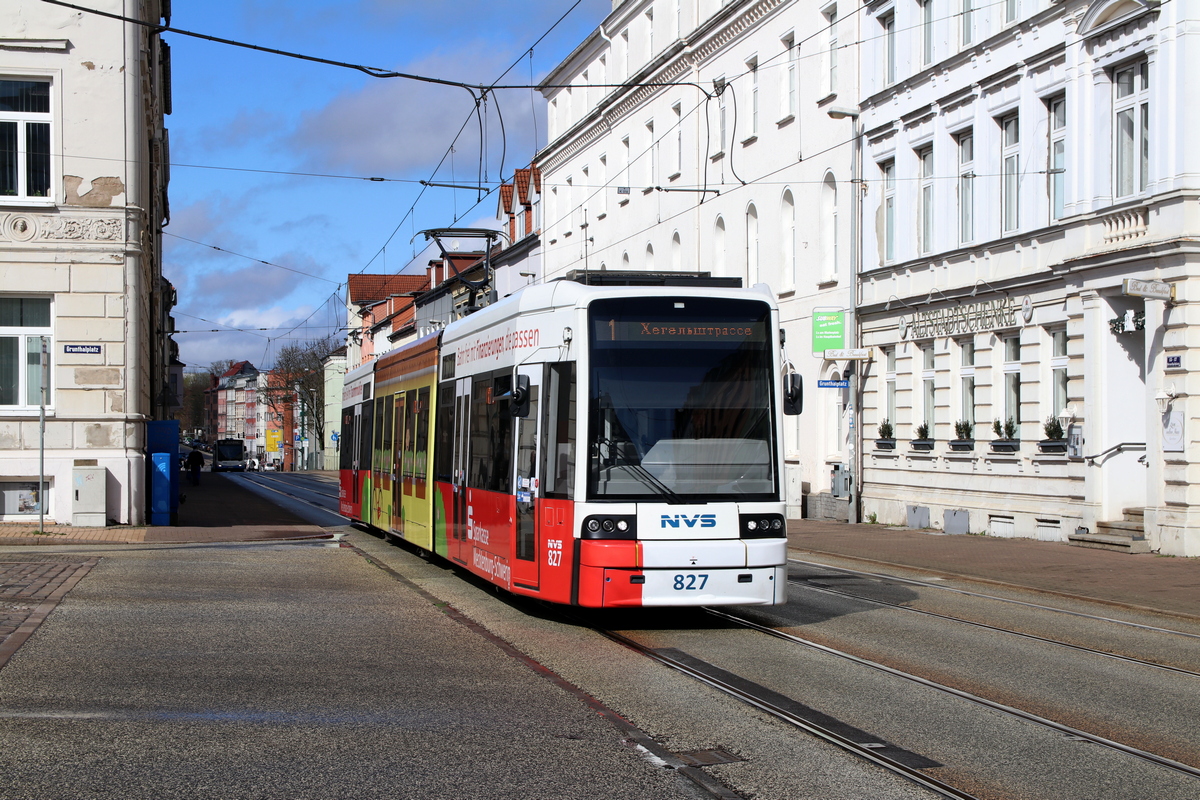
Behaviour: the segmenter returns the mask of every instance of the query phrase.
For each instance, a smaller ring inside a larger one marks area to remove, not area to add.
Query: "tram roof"
[[[515,317],[586,305],[593,299],[607,297],[664,296],[743,296],[750,292],[775,306],[775,296],[767,284],[758,284],[748,289],[741,288],[741,279],[715,278],[706,273],[674,273],[592,272],[572,271],[566,277],[523,287],[507,297],[447,326],[442,333],[442,343],[449,343]]]

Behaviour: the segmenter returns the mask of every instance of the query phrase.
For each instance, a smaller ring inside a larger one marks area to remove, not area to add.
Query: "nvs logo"
[[[669,527],[676,528],[680,528],[682,523],[684,527],[692,528],[696,527],[705,528],[717,527],[717,518],[715,514],[699,514],[690,516],[681,514],[669,515],[665,514],[661,516],[660,527],[665,528]]]

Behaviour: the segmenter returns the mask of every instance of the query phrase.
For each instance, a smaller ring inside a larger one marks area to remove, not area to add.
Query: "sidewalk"
[[[855,559],[863,571],[883,571],[885,565],[896,565],[938,574],[987,581],[1116,604],[1200,617],[1200,559],[1164,557],[1151,554],[1133,555],[1074,546],[1063,543],[972,535],[949,535],[881,525],[840,523],[805,519],[788,521],[789,557],[803,559],[805,552]]]
[[[191,486],[186,475],[182,475],[181,495],[187,499],[179,505],[178,526],[115,526],[90,528],[47,524],[45,534],[38,536],[36,524],[0,524],[0,545],[48,545],[71,544],[234,542],[317,537],[327,535],[323,530],[280,508],[264,498],[237,485],[225,475],[203,472],[198,486]]]

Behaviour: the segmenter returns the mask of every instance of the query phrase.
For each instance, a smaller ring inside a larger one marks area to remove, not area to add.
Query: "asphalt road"
[[[588,696],[613,705],[663,754],[722,747],[745,760],[704,771],[758,798],[922,798],[930,795],[901,779],[753,713],[745,707],[645,660],[585,628],[546,618],[534,607],[515,605],[435,563],[361,532],[350,532],[357,549],[325,543],[270,543],[1,549],[0,561],[100,558],[0,671],[0,798],[333,798],[711,798],[590,706]],[[534,669],[446,611],[446,602],[555,671]],[[587,692],[564,691],[556,674]]]

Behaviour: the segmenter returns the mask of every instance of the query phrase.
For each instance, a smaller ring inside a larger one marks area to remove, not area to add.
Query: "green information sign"
[[[826,349],[845,349],[845,336],[846,328],[845,321],[846,311],[815,311],[813,317],[812,340],[812,353],[823,355]]]

